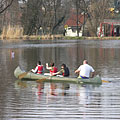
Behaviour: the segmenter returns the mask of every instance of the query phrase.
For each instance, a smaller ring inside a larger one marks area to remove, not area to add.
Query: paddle
[[[47,79],[48,78],[44,78],[36,80],[37,83],[41,82]]]
[[[23,77],[26,76],[31,70],[27,72],[25,72],[23,73],[18,76],[18,80],[19,79],[25,78]]]
[[[102,82],[109,83],[110,83],[110,81],[102,80]],[[101,72],[99,71],[100,72],[96,72],[96,74],[101,76]]]
[[[102,80],[102,82],[109,83],[110,83],[110,81]]]

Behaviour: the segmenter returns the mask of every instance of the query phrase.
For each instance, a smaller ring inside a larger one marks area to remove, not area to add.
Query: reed
[[[22,37],[23,35],[23,28],[19,26],[14,26],[8,25],[10,26],[4,26],[2,30],[1,38],[4,39],[17,39]]]

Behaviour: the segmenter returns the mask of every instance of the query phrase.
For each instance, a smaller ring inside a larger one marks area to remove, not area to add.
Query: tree
[[[12,4],[14,0],[1,0],[0,3],[0,15],[2,13],[9,8]]]
[[[22,24],[24,28],[25,34],[26,34],[30,35],[34,33],[34,34],[38,33],[35,31],[39,31],[40,28],[42,28],[43,34],[56,34],[60,25],[61,25],[64,20],[66,16],[66,10],[67,12],[66,8],[67,9],[65,5],[62,3],[66,3],[59,0],[33,0],[35,1],[31,0],[28,0],[27,4],[26,2],[26,8],[25,6],[24,11],[22,17]]]
[[[79,23],[79,17],[82,13],[84,15],[84,19],[82,20],[84,20],[82,24],[83,28],[83,36],[84,34],[84,30],[85,18],[86,8],[85,10],[85,5],[87,5],[84,0],[73,0],[74,5],[76,9],[76,14],[77,18],[76,22],[77,26],[77,35],[79,38],[79,25],[78,27]]]
[[[80,0],[76,0],[74,1],[75,3],[76,9],[77,19],[76,24],[77,22],[77,35],[79,38],[79,29],[78,24],[79,20],[78,17],[80,13],[79,14],[79,10]]]
[[[102,21],[107,18],[111,18],[112,17],[109,11],[110,5],[111,5],[110,0],[73,0],[74,5],[75,5],[77,16],[82,13],[83,14],[84,14],[83,32],[83,36],[85,33],[85,29],[87,27],[88,29],[89,34],[90,32],[90,36],[97,36],[97,29],[99,26],[101,21]],[[85,27],[85,23],[87,20],[87,24],[86,27]],[[77,30],[78,32],[77,33],[80,31],[78,30]],[[78,23],[78,20],[77,21]]]
[[[42,0],[29,0],[25,3],[25,7],[23,8],[23,12],[21,20],[22,24],[24,28],[24,34],[30,35],[34,33],[35,35],[37,27],[38,26],[40,26],[36,23],[39,23],[39,16],[42,17],[41,14],[42,14],[41,10],[42,12]]]
[[[109,11],[110,6],[109,1],[110,0],[89,0],[89,4],[84,1],[86,0],[83,0],[85,4],[84,10],[85,8],[85,13],[86,13],[88,17],[87,16],[88,20],[88,23],[90,23],[86,25],[88,25],[88,29],[91,36],[97,36],[97,29],[99,26],[101,21],[102,22],[105,20],[103,19],[111,18],[111,15]]]
[[[35,34],[37,34],[40,29],[42,29],[43,34],[56,34],[59,32],[60,34],[60,30],[64,28],[60,26],[64,26],[64,22],[68,17],[70,13],[70,9],[72,9],[76,8],[77,20],[77,32],[79,37],[78,16],[80,14],[84,14],[83,32],[84,34],[84,28],[86,28],[87,27],[89,32],[91,36],[96,36],[98,25],[99,27],[100,22],[107,18],[111,18],[112,16],[109,11],[110,5],[111,3],[107,0],[0,0],[0,11],[2,18],[1,16],[0,22],[2,25],[6,25],[10,24],[14,25],[16,24],[20,24],[22,23],[22,25],[24,29],[24,34],[30,35]],[[19,11],[19,6],[18,1],[23,1],[20,3],[22,3],[24,7],[21,7],[21,10],[23,11]],[[21,22],[19,20],[22,13]],[[87,23],[85,26],[85,22],[87,21]]]
[[[2,32],[2,28],[6,26],[6,27],[10,25],[14,25],[12,26],[16,25],[20,25],[20,18],[19,5],[17,0],[0,0],[0,29]]]

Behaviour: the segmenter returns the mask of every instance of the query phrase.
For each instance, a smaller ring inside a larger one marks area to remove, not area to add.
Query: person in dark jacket
[[[53,74],[56,75],[62,75],[64,77],[69,77],[70,74],[69,69],[64,63],[61,65],[61,70],[56,73]]]

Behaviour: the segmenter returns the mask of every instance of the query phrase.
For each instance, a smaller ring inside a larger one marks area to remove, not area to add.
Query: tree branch
[[[11,1],[4,9],[0,11],[0,14],[4,12],[5,10],[11,6],[14,0],[11,0]]]

